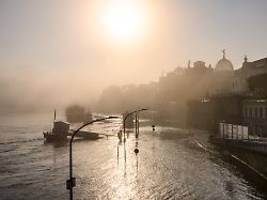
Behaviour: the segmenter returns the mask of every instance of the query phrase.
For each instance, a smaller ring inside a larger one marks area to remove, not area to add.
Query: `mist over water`
[[[0,76],[0,82],[1,96],[0,103],[1,107],[0,112],[46,112],[55,108],[63,108],[72,103],[80,103],[89,105],[91,103],[96,99],[97,89],[93,87],[84,75],[76,75],[72,70],[64,69],[64,73],[60,70],[55,70],[53,71],[40,68],[24,67],[20,67],[22,68],[17,70],[13,69],[6,69]]]
[[[102,123],[91,126],[91,130],[104,132],[115,136],[95,141],[75,140],[74,145],[74,175],[77,179],[77,185],[74,189],[74,198],[79,199],[196,199],[265,199],[265,195],[244,179],[243,175],[237,171],[234,166],[209,153],[204,151],[193,142],[192,137],[186,130],[168,127],[157,127],[156,133],[153,133],[150,126],[142,126],[140,130],[140,137],[138,142],[139,153],[137,157],[133,151],[136,146],[136,140],[132,132],[126,143],[127,160],[125,164],[123,144],[119,144],[115,133],[121,124],[120,120],[112,123]],[[66,145],[60,146],[49,144],[44,144],[41,131],[50,129],[50,115],[23,115],[19,116],[1,117],[0,126],[1,137],[0,150],[1,173],[0,182],[1,199],[68,199],[68,191],[65,187],[65,182],[68,178],[68,149]],[[207,136],[199,131],[198,136],[205,141]],[[117,152],[119,148],[119,159]],[[213,148],[211,144],[208,148]]]
[[[241,199],[267,199],[266,183],[261,187],[256,183],[260,180],[253,174],[252,179],[238,167],[224,157],[225,151],[221,152],[207,139],[218,130],[216,125],[233,117],[232,123],[246,123],[243,110],[249,114],[247,119],[251,122],[253,117],[261,123],[266,119],[267,107],[255,107],[255,117],[251,106],[245,107],[244,103],[252,97],[259,98],[263,104],[267,96],[266,80],[267,64],[267,44],[266,35],[267,3],[263,0],[254,1],[248,0],[223,1],[197,0],[158,1],[154,0],[69,0],[21,1],[0,0],[0,199],[6,200],[15,199],[68,199],[69,195],[66,189],[69,163],[68,144],[43,143],[45,139],[56,136],[53,127],[54,120],[78,122],[87,122],[99,117],[115,115],[119,116],[138,109],[141,121],[140,138],[136,139],[132,131],[124,144],[119,142],[117,133],[122,127],[122,119],[113,119],[91,125],[85,130],[110,136],[97,140],[84,140],[75,138],[73,151],[74,159],[74,175],[77,179],[74,195],[75,199],[112,199],[116,200],[139,199]],[[261,158],[241,152],[242,158],[258,162],[261,169],[266,168]],[[232,98],[234,93],[239,103],[225,100],[224,95]],[[198,130],[187,130],[193,128],[214,130],[208,133]],[[261,67],[265,69],[260,76],[254,76]],[[259,128],[261,137],[264,131],[256,123],[255,132]],[[238,96],[243,93],[247,99],[241,100]],[[71,128],[76,129],[80,124],[70,124]],[[135,149],[140,150],[138,154],[133,153]],[[61,136],[68,137],[59,130]],[[156,132],[151,131],[155,124]]]
[[[266,56],[266,43],[262,42],[267,30],[263,25],[266,17],[266,3],[262,1],[256,3],[248,1],[225,2],[189,1],[141,1],[128,1],[125,6],[121,1],[115,1],[108,4],[104,1],[82,1],[72,2],[67,0],[56,2],[50,0],[41,3],[33,1],[24,2],[14,1],[1,1],[0,24],[1,29],[0,38],[0,87],[1,91],[0,106],[0,112],[44,110],[57,107],[63,107],[72,103],[95,104],[105,88],[114,85],[122,87],[126,84],[148,84],[153,81],[157,81],[162,74],[172,71],[178,66],[187,67],[188,60],[204,60],[214,68],[220,56],[220,50],[226,47],[235,69],[241,66],[243,54],[248,54],[251,60]],[[237,24],[241,25],[238,32],[233,32]],[[258,36],[251,39],[251,35]],[[254,14],[248,16],[249,12]],[[228,14],[224,15],[227,9]]]

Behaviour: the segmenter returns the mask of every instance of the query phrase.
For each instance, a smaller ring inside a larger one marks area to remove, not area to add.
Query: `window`
[[[249,111],[249,117],[252,118],[252,108],[250,106]],[[266,108],[266,110],[267,110],[267,109]]]
[[[254,111],[255,109],[254,113],[254,117],[257,118],[258,118],[258,108],[256,106],[255,108]]]
[[[259,117],[262,118],[263,118],[263,108],[261,106],[259,109]]]

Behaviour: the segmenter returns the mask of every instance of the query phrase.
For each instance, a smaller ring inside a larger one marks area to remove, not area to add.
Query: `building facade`
[[[250,135],[255,135],[261,137],[267,137],[267,99],[247,99],[242,101],[242,113],[243,123],[248,126],[249,131],[248,129]]]
[[[249,80],[250,78],[259,76],[265,74],[267,74],[267,58],[265,58],[251,62],[248,62],[248,61],[247,57],[245,57],[241,68],[236,70],[235,69],[234,76],[233,85],[232,89],[234,93],[242,94],[246,94],[250,93]]]
[[[219,123],[223,122],[248,126],[248,134],[263,137],[267,137],[267,58],[265,58],[251,62],[245,57],[241,68],[236,70],[234,68],[230,60],[227,59],[225,55],[225,51],[223,51],[223,57],[218,62],[214,70],[209,76],[213,76],[211,80],[211,84],[209,90],[209,96],[204,98],[201,100],[195,100],[188,103],[188,110],[187,121],[189,127],[193,127],[206,129],[215,130]]]
[[[209,94],[214,95],[228,94],[232,92],[232,83],[234,79],[234,68],[232,62],[226,58],[226,54],[224,49],[223,52],[223,56],[217,63],[214,70],[213,77],[213,83],[210,88]]]
[[[200,101],[196,101],[198,100],[188,102],[187,125],[188,127],[192,127],[201,129],[205,129],[209,130],[216,131],[220,122],[239,124],[242,120],[242,103],[243,97],[239,96],[229,95],[224,95],[220,96],[215,96],[208,99],[203,99]]]

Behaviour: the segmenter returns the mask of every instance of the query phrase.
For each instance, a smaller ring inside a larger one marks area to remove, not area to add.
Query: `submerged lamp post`
[[[126,146],[125,148],[126,138],[125,136],[126,132],[126,126],[125,128],[127,118],[131,115],[139,112],[149,110],[145,108],[141,108],[143,109],[140,109],[133,111],[129,113],[124,117],[123,118],[123,125],[124,141],[124,157],[125,173],[126,176]],[[136,154],[140,151],[136,148],[135,151]]]
[[[71,137],[69,144],[69,180],[66,181],[66,186],[67,188],[70,192],[70,200],[73,200],[73,186],[74,188],[76,184],[76,180],[74,176],[73,178],[72,160],[72,146],[73,140],[76,134],[83,128],[87,126],[96,122],[103,121],[109,119],[114,119],[119,117],[114,116],[110,116],[108,117],[102,118],[94,120],[91,121],[84,124],[75,131],[74,132]]]
[[[127,118],[131,115],[135,113],[137,113],[141,111],[145,111],[149,109],[143,108],[142,109],[136,110],[129,113],[124,117],[123,121],[123,125],[124,139],[124,144],[126,141],[125,135],[126,129],[126,127],[125,126]]]

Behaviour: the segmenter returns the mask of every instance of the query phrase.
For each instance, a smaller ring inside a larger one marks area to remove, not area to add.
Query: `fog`
[[[262,41],[267,32],[264,26],[259,29],[258,23],[264,24],[266,4],[262,2],[255,4],[249,1],[234,4],[221,2],[199,1],[194,0],[186,1],[121,1],[115,0],[110,2],[93,0],[89,1],[80,0],[75,2],[66,0],[36,2],[38,1],[0,1],[0,67],[1,71],[0,76],[0,113],[17,112],[50,111],[55,108],[62,109],[71,104],[76,103],[91,107],[101,111],[116,111],[110,108],[112,104],[103,109],[100,102],[127,101],[133,102],[120,107],[117,111],[128,109],[130,105],[140,107],[143,101],[148,98],[145,91],[159,90],[161,74],[173,73],[178,65],[186,69],[188,60],[203,60],[214,67],[221,55],[221,49],[226,47],[229,57],[236,68],[240,67],[243,55],[248,53],[251,60],[266,56],[267,43]],[[207,86],[203,88],[185,96],[197,96],[205,91]],[[112,98],[108,98],[108,94],[116,95],[109,88],[118,88],[114,92],[125,91]],[[134,91],[136,95],[134,100],[122,97]],[[176,84],[180,84],[182,79],[189,80],[189,77],[179,77]],[[175,88],[170,93],[177,92],[177,96],[184,96],[183,92],[179,94]],[[257,38],[251,41],[251,35],[257,34]],[[150,99],[145,104],[157,104]],[[234,31],[236,24],[240,24],[238,31]],[[254,14],[248,16],[246,11]],[[247,21],[251,23],[247,29]],[[174,101],[166,97],[166,101]],[[227,8],[227,16],[224,15]]]
[[[92,74],[89,69],[80,67],[79,69],[75,68],[68,68],[52,70],[38,67],[26,66],[22,66],[15,68],[2,67],[2,72],[0,75],[0,89],[1,93],[0,104],[0,113],[17,112],[50,112],[55,108],[62,109],[71,104],[80,104],[86,106],[92,107],[97,101],[105,88],[111,85],[121,85],[129,83],[141,83],[142,81],[124,80],[119,76],[123,76],[123,73],[112,75],[109,71],[97,74],[98,73]],[[144,80],[142,82],[150,81],[149,80]],[[135,79],[141,79],[140,76]]]

